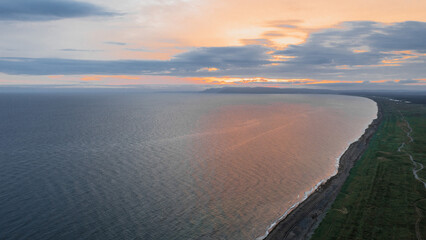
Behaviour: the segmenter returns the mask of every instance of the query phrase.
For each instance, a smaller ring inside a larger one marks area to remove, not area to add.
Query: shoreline
[[[324,217],[339,193],[341,188],[349,175],[350,170],[358,159],[360,159],[367,148],[371,138],[375,133],[382,120],[382,108],[378,102],[373,99],[368,98],[376,102],[378,110],[376,118],[372,121],[358,140],[350,144],[349,146],[339,159],[337,173],[329,178],[321,181],[312,188],[312,192],[291,207],[275,222],[271,226],[265,235],[256,239],[272,240],[295,239],[309,239]]]

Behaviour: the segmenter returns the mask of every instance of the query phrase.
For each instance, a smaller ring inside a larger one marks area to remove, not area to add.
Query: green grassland
[[[412,104],[390,101],[384,98],[374,99],[381,105],[383,113],[383,120],[363,157],[356,163],[336,200],[315,232],[312,239],[403,239],[426,239],[426,190],[423,184],[414,178],[413,171],[413,164],[406,153],[411,153],[415,160],[426,166],[426,104]],[[413,131],[411,135],[415,141],[410,143],[405,131],[409,130],[404,118],[408,121]],[[426,179],[426,168],[418,172],[419,177]],[[398,148],[402,142],[407,142],[402,151],[398,153]]]

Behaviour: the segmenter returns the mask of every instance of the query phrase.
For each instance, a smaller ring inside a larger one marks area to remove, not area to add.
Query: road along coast
[[[336,198],[349,174],[350,170],[354,165],[356,161],[360,158],[367,148],[369,143],[379,126],[382,120],[382,108],[378,101],[378,111],[377,118],[373,120],[364,133],[356,142],[352,143],[341,157],[340,160],[337,174],[332,177],[323,184],[318,187],[306,200],[301,203],[282,220],[277,224],[273,228],[270,232],[264,239],[269,240],[298,239],[308,239],[313,233],[316,227],[317,227]]]

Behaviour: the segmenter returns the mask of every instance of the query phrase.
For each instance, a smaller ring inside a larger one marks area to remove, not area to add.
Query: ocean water
[[[104,239],[255,239],[265,234],[268,227],[308,193],[317,183],[333,174],[336,169],[336,159],[345,151],[349,144],[359,138],[370,122],[376,117],[377,109],[375,102],[364,98],[332,95],[166,94],[111,92],[68,92],[64,93],[18,93],[0,94],[0,239]]]

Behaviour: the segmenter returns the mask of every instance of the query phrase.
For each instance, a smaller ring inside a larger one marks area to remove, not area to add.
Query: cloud
[[[297,25],[299,25],[303,23],[303,21],[298,19],[292,19],[288,20],[285,20],[269,21],[267,24],[268,27],[285,28],[297,28]]]
[[[364,22],[349,22],[311,34],[303,44],[289,46],[283,50],[277,50],[264,46],[260,42],[256,45],[224,47],[209,47],[193,48],[186,52],[176,55],[171,60],[108,60],[110,61],[45,58],[0,58],[0,71],[7,74],[48,75],[90,74],[109,75],[162,75],[182,77],[255,77],[289,79],[311,79],[333,81],[375,81],[383,79],[417,79],[426,77],[426,22],[406,22],[390,24]],[[402,42],[403,39],[409,39],[409,42]]]
[[[243,46],[239,47],[223,47],[197,48],[185,53],[176,55],[173,59],[168,61],[140,60],[113,60],[109,61],[93,60],[60,59],[56,58],[0,58],[0,71],[7,74],[46,75],[57,75],[62,74],[66,75],[75,74],[134,74],[157,75],[174,75],[178,76],[207,75],[211,74],[215,71],[198,71],[203,68],[210,69],[235,69],[260,67],[261,65],[269,63],[268,57],[270,57],[267,53],[270,49],[260,46]]]
[[[127,43],[119,42],[112,41],[108,41],[103,43],[113,45],[123,46],[128,44]]]
[[[282,33],[284,32],[274,31],[268,31],[264,33],[263,36],[268,37],[280,37],[287,36],[287,34]]]
[[[307,39],[306,43],[299,45],[290,45],[285,50],[275,52],[278,54],[296,57],[286,62],[289,64],[316,65],[327,65],[331,66],[344,65],[368,65],[376,63],[383,57],[383,54],[375,52],[368,52],[354,53],[353,49],[359,48],[365,45],[364,38],[364,34],[372,32],[372,25],[375,23],[365,22],[358,22],[354,23],[348,23],[342,24],[343,28],[334,28],[324,30],[318,33],[314,33]]]
[[[249,67],[258,66],[267,63],[271,56],[266,53],[271,49],[256,45],[247,45],[249,46],[231,47],[209,47],[197,48],[194,50],[180,54],[174,57],[173,61],[180,62],[190,63],[195,64],[203,64],[212,65],[212,67],[226,68],[233,67]]]
[[[156,61],[119,60],[115,61],[85,60],[68,59],[48,58],[0,58],[0,72],[13,75],[17,75],[21,74],[28,75],[62,75],[85,74],[109,74],[111,75],[123,73],[125,72],[129,74],[144,74],[142,73],[154,74],[157,72],[166,70],[168,65],[166,62]]]
[[[331,66],[346,65],[350,66],[357,65],[364,65],[379,64],[384,58],[389,57],[390,51],[405,51],[409,50],[421,53],[426,52],[426,22],[405,22],[389,25],[373,22],[346,22],[334,28],[324,30],[320,32],[311,34],[306,43],[299,45],[291,45],[286,49],[282,51],[278,51],[275,53],[296,57],[287,63],[317,65],[326,65]],[[392,54],[395,56],[399,54]]]
[[[71,0],[14,0],[10,1],[6,0],[0,0],[0,20],[23,21],[44,21],[68,18],[74,18],[94,16],[109,16],[116,15],[116,13],[107,11],[101,7],[94,4]]]
[[[271,40],[267,39],[262,39],[258,38],[260,39],[241,39],[240,42],[245,45],[255,45],[272,46],[274,44]]]
[[[426,58],[426,54],[422,54],[426,51],[426,22],[405,22],[390,24],[362,21],[358,22],[346,22],[334,27],[311,34],[304,44],[296,45],[290,45],[285,49],[274,53],[278,55],[282,55],[289,58],[281,64],[269,70],[271,74],[285,73],[287,77],[302,77],[330,79],[364,80],[390,78],[411,78],[426,75],[424,65]]]
[[[125,50],[136,52],[153,52],[155,51],[147,48],[125,48]]]
[[[405,80],[400,80],[396,83],[401,84],[413,84],[422,82],[421,80],[411,79],[403,79]]]
[[[426,22],[419,22],[409,21],[396,24],[389,26],[377,27],[375,32],[370,35],[366,38],[367,43],[373,48],[377,50],[386,51],[394,51],[411,50],[423,53],[426,53]]]
[[[67,48],[65,49],[60,49],[60,51],[71,52],[101,52],[104,50],[93,50],[81,49],[77,49]]]

